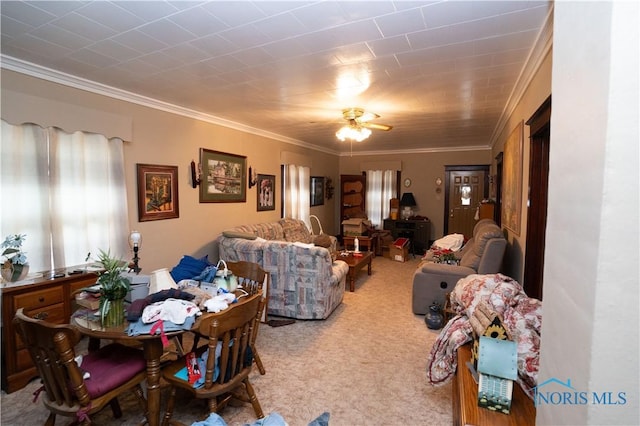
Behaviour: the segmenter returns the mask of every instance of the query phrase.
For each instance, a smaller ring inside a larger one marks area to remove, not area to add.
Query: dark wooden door
[[[549,157],[551,98],[548,98],[545,102],[527,122],[530,127],[529,198],[527,220],[527,229],[523,287],[528,296],[542,300],[543,278],[547,216]]]
[[[465,235],[465,237],[470,238],[474,227],[477,221],[475,217],[481,201],[488,196],[489,184],[488,186],[489,165],[482,165],[478,166],[445,166],[445,234],[458,233]]]

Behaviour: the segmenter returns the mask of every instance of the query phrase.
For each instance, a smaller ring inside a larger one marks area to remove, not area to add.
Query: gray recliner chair
[[[491,219],[482,219],[474,226],[473,235],[457,255],[460,260],[460,265],[455,265],[435,263],[427,259],[420,264],[414,273],[413,282],[412,309],[415,314],[426,314],[429,310],[429,306],[436,302],[442,307],[445,301],[445,296],[453,290],[458,280],[472,274],[491,274],[500,272],[507,242],[502,229]]]

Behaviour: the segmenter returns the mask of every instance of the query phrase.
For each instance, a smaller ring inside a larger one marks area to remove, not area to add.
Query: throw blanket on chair
[[[527,296],[518,282],[502,274],[489,274],[487,275],[470,275],[458,282],[450,296],[452,308],[457,315],[450,320],[441,332],[431,350],[427,364],[427,379],[433,385],[441,385],[447,383],[455,373],[457,364],[457,348],[472,340],[473,329],[470,321],[481,300],[492,310],[501,315],[503,325],[518,346],[518,382],[527,395],[533,399],[533,389],[536,385],[539,365],[539,353],[542,306],[540,301]]]

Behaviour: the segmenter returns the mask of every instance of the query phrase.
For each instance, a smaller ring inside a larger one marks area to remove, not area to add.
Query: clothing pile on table
[[[227,309],[229,305],[237,301],[235,294],[223,292],[217,295],[213,296],[197,287],[184,286],[180,288],[172,288],[153,293],[142,299],[134,300],[127,310],[127,318],[129,325],[127,332],[130,336],[145,334],[161,334],[172,331],[185,330],[190,330],[193,326],[197,317],[201,315],[203,311],[208,312],[218,312]]]

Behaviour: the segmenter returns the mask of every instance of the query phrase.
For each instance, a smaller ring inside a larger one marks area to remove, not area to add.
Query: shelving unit
[[[362,217],[365,213],[366,199],[365,195],[366,189],[366,177],[363,175],[340,175],[341,211],[341,221],[347,219],[355,217]],[[341,225],[341,235],[344,235],[344,233]]]

